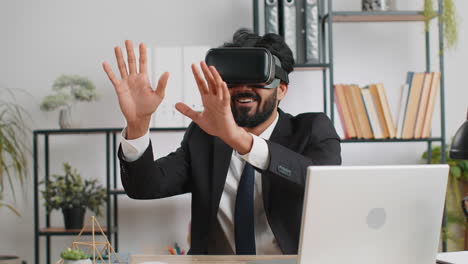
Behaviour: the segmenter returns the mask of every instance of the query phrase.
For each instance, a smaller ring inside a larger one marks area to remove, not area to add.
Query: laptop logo
[[[374,208],[370,210],[367,216],[367,224],[369,228],[375,229],[379,229],[385,225],[386,221],[386,213],[384,208]]]

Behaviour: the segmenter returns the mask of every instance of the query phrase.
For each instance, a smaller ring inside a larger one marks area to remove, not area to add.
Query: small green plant
[[[443,2],[444,9],[443,12],[439,18],[442,22],[444,26],[444,36],[446,43],[446,48],[451,49],[456,47],[458,40],[458,23],[456,15],[456,8],[453,0],[438,0]],[[436,12],[434,11],[433,4],[433,0],[424,0],[423,14],[425,18],[425,29],[426,33],[429,29],[430,20],[436,16]]]
[[[448,186],[447,185],[446,206],[446,219],[447,221],[445,230],[443,230],[443,235],[445,239],[453,242],[454,246],[454,250],[463,250],[464,234],[460,234],[453,231],[454,230],[463,230],[466,220],[461,205],[462,196],[466,195],[468,194],[462,193],[462,186],[468,184],[468,160],[455,160],[450,158],[447,150],[446,155],[446,163],[450,166]],[[441,164],[441,146],[436,146],[432,148],[431,155],[431,164]],[[427,151],[423,153],[422,158],[427,159]],[[448,145],[446,149],[450,149]]]
[[[15,102],[16,100],[15,91],[3,87],[0,91],[0,207],[6,207],[19,216],[19,211],[15,208],[14,204],[16,200],[16,194],[14,184],[17,180],[23,187],[28,174],[28,165],[27,158],[29,154],[29,149],[26,143],[30,137],[31,130],[27,124],[30,123],[29,116],[26,110]],[[4,200],[4,192],[8,189],[12,192],[13,202]]]
[[[55,93],[53,95],[49,95],[44,98],[40,106],[41,109],[45,111],[52,111],[58,108],[63,107],[71,107],[72,103],[80,101],[88,101],[88,102],[99,99],[99,95],[97,94],[95,86],[90,80],[85,77],[80,76],[76,75],[61,75],[54,81],[52,89]]]
[[[81,176],[76,169],[73,169],[69,163],[64,163],[63,166],[65,175],[52,175],[52,179],[46,184],[44,180],[40,183],[45,185],[45,189],[41,192],[45,200],[44,204],[49,212],[54,209],[71,208],[87,208],[93,212],[98,216],[102,215],[101,208],[106,199],[106,190],[101,186],[97,184],[97,179],[91,180],[83,180]]]
[[[448,152],[449,146],[447,146],[446,161],[450,168],[450,173],[451,181],[456,181],[453,183],[457,184],[458,182],[468,182],[468,160],[459,160],[451,159]],[[441,146],[436,146],[432,148],[431,164],[441,164]],[[461,196],[460,189],[458,185],[456,185],[452,191],[457,201],[461,202],[462,197]],[[428,151],[424,152],[422,157],[427,160],[427,152]]]
[[[90,257],[90,256],[86,254],[80,249],[75,249],[67,248],[67,249],[61,252],[60,257],[65,260],[78,260],[89,259]]]

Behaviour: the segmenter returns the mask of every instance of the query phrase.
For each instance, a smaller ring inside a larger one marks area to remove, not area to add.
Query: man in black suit
[[[196,65],[191,65],[204,106],[203,112],[195,112],[183,103],[178,103],[175,108],[193,121],[187,130],[179,148],[165,157],[154,161],[152,147],[148,133],[151,116],[164,98],[164,93],[169,74],[165,72],[160,78],[156,90],[152,90],[147,73],[146,47],[141,43],[139,47],[139,73],[136,69],[136,61],[131,41],[126,41],[128,60],[128,70],[119,47],[114,48],[121,79],[115,76],[107,63],[103,63],[104,69],[115,88],[121,109],[127,121],[118,155],[120,159],[122,183],[128,196],[135,199],[156,199],[190,192],[192,196],[191,254],[297,254],[300,231],[306,171],[308,165],[341,165],[340,141],[330,120],[324,113],[306,113],[295,116],[285,113],[278,108],[279,101],[284,98],[288,90],[288,84],[282,80],[274,89],[259,88],[246,85],[227,85],[214,67],[208,67],[204,62],[200,63],[203,76]],[[280,60],[282,69],[289,74],[293,69],[294,62],[291,50],[280,36],[269,33],[262,37],[245,30],[235,32],[232,43],[226,43],[224,47],[262,47],[267,49]]]

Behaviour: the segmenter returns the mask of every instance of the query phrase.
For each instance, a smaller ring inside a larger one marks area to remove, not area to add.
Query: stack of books
[[[362,88],[357,85],[351,85],[339,84],[335,85],[335,100],[344,131],[345,139],[355,138],[364,139],[380,139],[391,138],[414,139],[426,138],[430,137],[431,123],[438,89],[440,81],[440,72],[422,73],[409,72],[407,76],[407,81],[402,87],[398,110],[398,114],[395,122],[391,112],[384,86],[382,83],[372,84]]]

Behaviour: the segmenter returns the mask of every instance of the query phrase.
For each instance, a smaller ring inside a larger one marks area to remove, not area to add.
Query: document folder
[[[318,0],[305,0],[305,29],[306,51],[306,63],[320,63],[320,33],[318,5]]]
[[[278,13],[278,0],[265,0],[265,9],[264,7],[265,13],[265,33],[272,33],[279,34]]]

